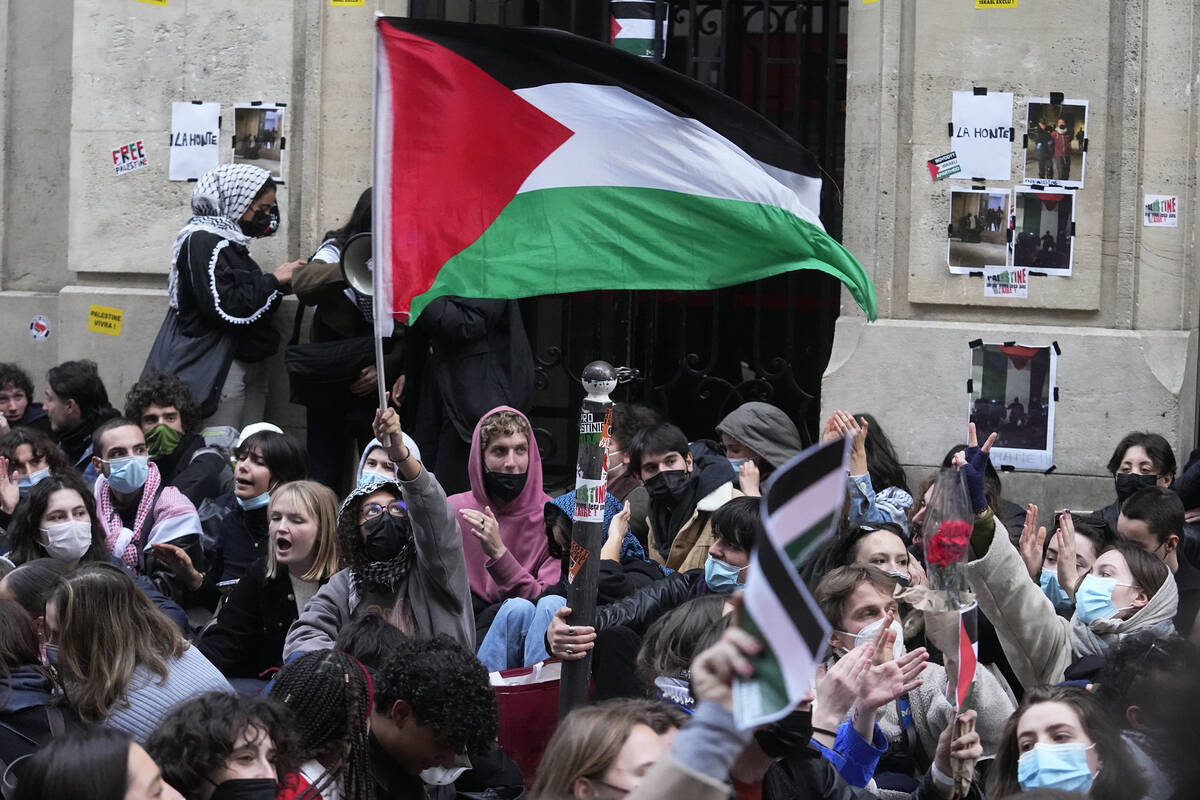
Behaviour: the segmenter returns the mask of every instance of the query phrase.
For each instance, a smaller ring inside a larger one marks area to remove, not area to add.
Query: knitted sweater
[[[232,693],[233,689],[217,669],[194,647],[189,646],[180,657],[168,661],[168,676],[165,684],[160,685],[158,676],[141,663],[136,668],[126,693],[126,700],[113,706],[103,725],[129,732],[139,744],[144,742],[166,714],[180,703],[202,693],[216,691]]]

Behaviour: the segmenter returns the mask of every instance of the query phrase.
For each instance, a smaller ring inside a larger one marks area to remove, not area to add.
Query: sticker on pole
[[[577,479],[575,494],[576,501],[573,521],[578,522],[587,522],[602,523],[606,498],[606,484],[605,480]]]

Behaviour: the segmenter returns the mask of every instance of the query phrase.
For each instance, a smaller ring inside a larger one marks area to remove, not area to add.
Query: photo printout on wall
[[[247,163],[266,169],[277,182],[284,182],[282,153],[286,143],[283,128],[285,107],[276,105],[252,104],[236,104],[234,108],[234,140],[233,163]]]
[[[1053,453],[1057,352],[1053,346],[1030,346],[1015,344],[976,344],[971,349],[968,420],[975,423],[980,443],[993,432],[998,433],[990,455],[993,464],[1021,469],[1046,471],[1054,464]]]
[[[1014,228],[1010,245],[1012,252],[1011,264],[1015,267],[1026,267],[1033,271],[1048,275],[1071,276],[1073,266],[1075,192],[1067,190],[1057,189],[1040,190],[1028,187],[1014,187]]]
[[[1066,99],[1059,103],[1052,103],[1050,98],[1030,98],[1028,102],[1024,174],[1024,183],[1078,188],[1083,186],[1086,161],[1085,141],[1087,137],[1087,124],[1088,104],[1086,100]]]
[[[951,190],[948,230],[948,251],[947,262],[951,273],[960,274],[980,271],[989,266],[1007,266],[1007,231],[1009,220],[1010,194],[1006,191],[970,188]]]

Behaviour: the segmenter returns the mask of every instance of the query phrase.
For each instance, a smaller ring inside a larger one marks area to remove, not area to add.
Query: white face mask
[[[69,521],[53,524],[41,529],[47,540],[43,546],[48,555],[57,560],[66,562],[77,561],[86,553],[92,543],[92,528],[90,520],[69,520]]]
[[[841,637],[854,639],[854,649],[859,648],[875,640],[881,630],[886,617],[882,617],[865,627],[858,634],[853,634],[843,631],[836,631]],[[896,634],[893,646],[893,659],[898,660],[905,655],[906,651],[902,626],[897,620],[893,620],[890,627]]]
[[[455,756],[455,766],[450,768],[440,767],[432,767],[421,772],[419,777],[426,785],[437,786],[443,786],[451,784],[463,773],[472,767],[469,757],[463,754]]]

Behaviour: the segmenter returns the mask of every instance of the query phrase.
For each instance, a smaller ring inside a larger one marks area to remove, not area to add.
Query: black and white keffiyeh
[[[225,239],[244,246],[251,240],[242,232],[239,222],[270,175],[267,170],[248,164],[222,164],[206,173],[199,179],[193,191],[191,202],[192,216],[176,237],[173,248],[168,285],[170,307],[178,309],[178,283],[177,260],[183,244],[193,232],[202,231],[215,234]]]

